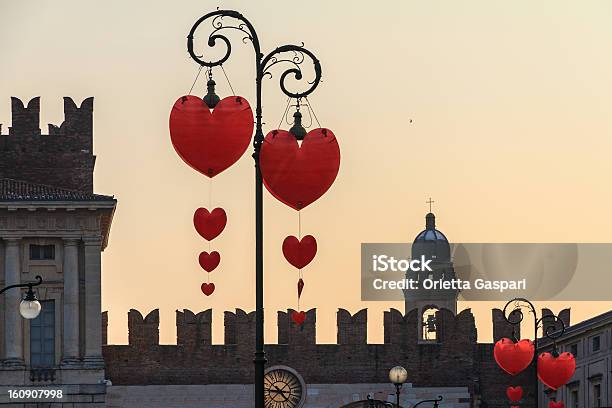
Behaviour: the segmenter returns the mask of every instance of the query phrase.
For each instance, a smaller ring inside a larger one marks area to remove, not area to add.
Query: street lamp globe
[[[389,379],[393,384],[398,385],[404,384],[406,382],[408,374],[406,369],[404,367],[400,366],[395,366],[390,370],[389,375]]]
[[[20,304],[20,313],[23,318],[28,319],[35,319],[40,313],[41,309],[41,305],[31,288],[29,288]]]

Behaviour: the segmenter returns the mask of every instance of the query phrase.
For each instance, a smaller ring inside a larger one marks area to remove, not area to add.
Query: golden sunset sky
[[[254,309],[254,174],[250,154],[213,180],[213,203],[228,211],[229,225],[212,247],[221,253],[222,264],[211,276],[218,290],[208,299],[199,290],[205,278],[197,262],[197,254],[208,247],[191,226],[193,211],[208,202],[209,181],[183,163],[169,143],[168,116],[175,99],[188,92],[198,68],[186,52],[186,35],[197,18],[219,7],[239,10],[254,24],[265,52],[285,43],[304,43],[322,61],[324,81],[310,99],[322,125],[335,131],[343,155],[339,176],[328,194],[302,212],[302,231],[318,238],[319,254],[306,270],[302,308],[318,308],[318,343],[335,342],[335,312],[339,306],[352,312],[369,307],[369,342],[383,342],[382,311],[391,307],[403,309],[403,303],[360,302],[360,243],[365,242],[409,242],[423,228],[427,197],[433,197],[439,228],[454,242],[610,242],[612,238],[612,189],[608,180],[612,170],[612,73],[612,3],[608,1],[519,0],[413,1],[326,1],[290,2],[277,0],[239,1],[104,1],[50,0],[21,2],[5,1],[0,4],[0,122],[5,135],[10,125],[10,95],[25,101],[41,95],[41,128],[63,121],[62,96],[72,96],[77,102],[94,95],[95,188],[98,193],[116,195],[118,202],[109,245],[103,256],[103,309],[109,311],[109,343],[127,343],[127,311],[135,307],[145,314],[160,307],[162,343],[175,343],[175,309],[214,310],[213,342],[223,342],[223,310]],[[276,342],[276,311],[296,306],[296,271],[282,258],[281,243],[285,236],[297,233],[297,214],[265,193],[265,273],[267,342]],[[224,66],[235,90],[255,105],[253,50],[235,35],[233,55]],[[280,70],[264,84],[264,131],[277,127],[287,101],[277,86]],[[471,307],[476,315],[480,341],[490,340],[490,308],[504,306],[498,303],[461,303],[460,309]],[[574,323],[610,309],[612,302],[578,302],[570,304]],[[221,97],[231,94],[221,71],[214,71]],[[206,83],[202,75],[193,93],[203,95]],[[568,302],[542,305],[558,310]]]

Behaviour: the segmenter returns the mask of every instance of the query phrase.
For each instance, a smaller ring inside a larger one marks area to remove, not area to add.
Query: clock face
[[[305,385],[302,379],[294,370],[287,367],[272,367],[265,373],[264,382],[265,408],[298,408],[303,405],[305,394]]]

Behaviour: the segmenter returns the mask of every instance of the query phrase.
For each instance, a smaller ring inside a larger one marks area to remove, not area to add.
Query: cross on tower
[[[436,202],[432,200],[431,197],[430,197],[428,201],[425,202],[428,204],[429,204],[429,211],[431,214],[432,210],[432,204]]]

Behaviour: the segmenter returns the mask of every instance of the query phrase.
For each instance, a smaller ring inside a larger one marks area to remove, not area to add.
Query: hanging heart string
[[[210,273],[217,268],[221,260],[219,252],[213,251],[211,241],[221,234],[227,224],[227,216],[223,208],[213,208],[212,203],[213,177],[230,167],[243,155],[250,144],[254,125],[253,113],[246,99],[236,96],[228,76],[222,65],[221,68],[233,95],[222,99],[215,93],[215,83],[211,67],[207,68],[207,94],[202,98],[191,94],[204,67],[200,66],[188,94],[181,97],[176,101],[172,109],[169,122],[171,141],[176,151],[183,161],[195,170],[209,178],[208,208],[199,208],[194,212],[193,220],[195,229],[208,243],[208,250],[200,253],[198,259],[199,264],[207,274],[206,282],[202,283],[201,290],[208,297],[215,291],[215,284],[210,282]]]
[[[298,270],[297,297],[297,310],[291,317],[294,323],[299,326],[304,322],[305,313],[300,310],[300,303],[305,284],[303,270],[315,257],[317,249],[316,239],[311,235],[302,236],[301,219],[301,210],[319,198],[331,187],[338,173],[340,160],[340,152],[336,138],[330,130],[320,127],[307,132],[302,123],[301,98],[297,98],[295,106],[290,104],[292,98],[288,98],[286,107],[279,124],[279,128],[268,133],[265,138],[260,153],[260,166],[264,183],[268,191],[277,199],[298,212],[298,236],[289,236],[284,239],[282,247],[283,253],[287,261]],[[279,129],[283,119],[288,123],[288,113],[291,106],[295,107],[293,126],[287,131]],[[306,98],[306,105],[310,119],[309,127],[313,124],[313,117],[320,124],[310,104]]]

